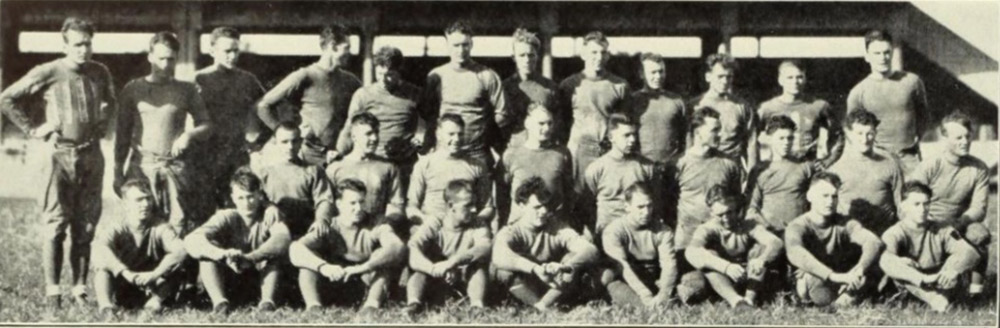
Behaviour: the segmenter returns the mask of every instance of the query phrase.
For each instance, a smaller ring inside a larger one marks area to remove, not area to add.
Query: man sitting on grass
[[[944,312],[948,310],[952,302],[968,290],[964,285],[968,284],[970,275],[980,259],[979,254],[956,230],[946,223],[942,223],[928,217],[933,191],[927,186],[918,182],[907,182],[904,187],[901,209],[903,220],[888,229],[881,237],[887,248],[880,261],[880,266],[887,276],[893,279],[896,284],[926,303],[935,311]]]
[[[582,270],[597,263],[599,256],[597,248],[552,214],[557,212],[550,201],[551,195],[540,178],[532,178],[519,187],[515,196],[515,203],[523,208],[522,217],[515,224],[504,227],[498,232],[493,249],[492,260],[497,270],[496,277],[510,292],[517,299],[542,311],[547,311],[567,292],[571,292],[578,286]]]
[[[602,244],[606,255],[612,262],[613,269],[605,269],[601,278],[611,298],[613,303],[631,305],[637,307],[646,306],[653,307],[667,304],[672,297],[677,277],[677,261],[673,241],[674,237],[673,230],[659,217],[654,216],[650,188],[643,184],[635,184],[624,190],[625,208],[625,216],[608,224],[602,234]]]
[[[492,245],[492,236],[488,223],[476,221],[476,196],[473,184],[465,180],[456,180],[449,183],[444,193],[444,198],[448,208],[443,218],[436,218],[424,222],[409,240],[409,264],[412,271],[407,284],[407,300],[406,315],[413,315],[421,311],[425,292],[430,286],[433,296],[443,297],[452,286],[464,285],[472,307],[483,308],[488,279],[488,258]]]
[[[759,222],[745,219],[742,215],[741,206],[742,200],[739,195],[731,193],[721,186],[717,186],[710,189],[706,197],[706,203],[710,208],[711,218],[697,228],[685,252],[685,257],[691,265],[702,273],[713,290],[734,308],[755,306],[757,302],[757,294],[764,286],[769,275],[767,271],[773,267],[782,250],[783,244],[780,238],[772,234]],[[736,289],[745,289],[745,294],[741,296]]]
[[[785,233],[786,254],[789,261],[795,268],[796,292],[802,301],[820,306],[829,305],[835,301],[838,306],[853,305],[866,290],[877,283],[870,272],[884,246],[877,236],[863,227],[857,220],[845,216],[837,212],[838,192],[842,182],[836,174],[821,172],[812,178],[807,196],[811,207],[810,211],[798,217],[787,226]]]
[[[143,180],[128,180],[121,188],[125,217],[120,220],[112,220],[108,221],[92,244],[95,274],[94,283],[98,304],[101,312],[115,314],[117,307],[116,303],[126,306],[132,306],[144,301],[144,309],[152,313],[157,313],[162,310],[164,302],[176,292],[181,279],[179,275],[174,274],[187,256],[183,243],[165,219],[154,215],[152,193],[148,184]]]
[[[362,309],[367,312],[380,308],[387,297],[390,275],[398,271],[405,255],[405,246],[388,224],[376,224],[373,218],[362,210],[367,190],[362,182],[347,178],[338,187],[336,205],[340,213],[331,221],[329,229],[313,229],[300,239],[292,243],[289,249],[291,263],[300,269],[298,279],[301,291],[308,310],[314,311],[322,307],[324,296],[336,295],[339,302],[353,301],[352,295],[366,295]],[[367,286],[367,292],[360,287]]]
[[[290,233],[281,216],[277,207],[269,203],[263,194],[261,181],[245,167],[238,170],[233,176],[230,184],[231,196],[235,209],[220,210],[203,225],[192,232],[185,239],[186,249],[193,258],[200,261],[199,274],[217,313],[225,313],[229,311],[231,296],[236,302],[252,298],[249,293],[259,291],[258,311],[270,312],[275,310],[274,296],[278,289],[287,260],[288,246],[291,241]]]

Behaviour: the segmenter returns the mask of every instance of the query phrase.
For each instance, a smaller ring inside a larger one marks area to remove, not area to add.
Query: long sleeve
[[[205,140],[212,132],[213,127],[207,111],[206,106],[196,86],[190,85],[188,97],[190,113],[194,123],[194,129],[188,131],[187,133],[194,139],[201,140]]]
[[[513,123],[514,115],[510,112],[506,105],[502,82],[498,75],[491,70],[488,70],[487,79],[484,84],[489,98],[489,102],[494,114],[494,119],[498,127],[502,129]]]
[[[0,93],[0,110],[13,123],[25,133],[29,133],[32,128],[30,117],[27,112],[28,108],[22,106],[22,102],[28,98],[33,96],[44,89],[48,85],[51,73],[47,65],[35,67],[19,80]]]
[[[273,107],[282,101],[290,98],[300,92],[306,79],[306,75],[303,69],[299,69],[286,77],[277,85],[265,94],[258,103],[256,110],[258,116],[270,129],[274,130],[280,123],[279,117],[273,112]]]
[[[114,245],[114,232],[109,229],[99,233],[92,243],[92,256],[95,267],[105,269],[112,273],[115,276],[120,276],[122,272],[128,269],[126,265],[118,257],[113,251]]]
[[[183,241],[171,228],[163,227],[161,231],[161,241],[166,252],[166,254],[152,272],[156,276],[161,277],[168,273],[177,270],[187,257],[187,255]]]
[[[858,262],[857,266],[867,271],[876,261],[884,248],[884,245],[874,233],[863,228],[859,223],[853,221],[848,224],[851,242],[857,245],[861,246],[862,252],[861,256]]]
[[[617,229],[606,228],[603,233],[602,238],[602,243],[605,253],[614,263],[617,270],[626,284],[634,290],[639,296],[646,297],[652,297],[653,293],[638,276],[631,267],[627,259],[627,252],[621,240],[617,234]]]
[[[268,230],[270,235],[268,239],[256,249],[247,254],[247,258],[252,261],[259,261],[267,259],[273,259],[278,258],[287,254],[289,245],[291,242],[291,233],[287,226],[280,220],[271,225]],[[274,209],[272,215],[277,215],[277,210]]]
[[[509,164],[507,163],[512,152],[507,150],[497,164],[494,177],[497,177],[496,188],[496,206],[500,214],[499,217],[500,221],[497,226],[502,227],[506,225],[510,220],[509,216],[511,212],[512,204],[511,189],[512,175],[509,169]]]
[[[106,102],[100,110],[100,119],[98,126],[99,131],[104,131],[105,134],[110,133],[108,126],[117,112],[118,110],[118,103],[112,76],[105,68],[104,75],[106,85],[103,91],[102,89],[103,95],[102,99]]]
[[[488,227],[480,227],[467,232],[473,239],[473,243],[472,247],[464,250],[456,254],[459,264],[467,264],[482,261],[488,257],[492,248],[492,240],[490,237],[490,232]]]
[[[790,224],[785,231],[785,243],[786,255],[790,263],[796,267],[806,272],[816,276],[826,281],[830,274],[834,273],[832,269],[817,259],[809,250],[805,248],[803,241],[803,236],[805,233],[805,228],[797,224]]]
[[[492,219],[495,214],[495,205],[493,197],[494,186],[491,177],[492,175],[486,167],[477,165],[478,167],[479,173],[476,179],[475,184],[479,210],[478,215],[481,218],[487,218]]]
[[[125,161],[129,155],[131,149],[133,138],[133,130],[138,120],[138,112],[136,107],[136,103],[132,96],[132,89],[128,84],[121,93],[121,98],[119,102],[119,112],[116,125],[116,133],[114,151],[114,167],[116,171],[123,170]]]
[[[367,103],[365,96],[366,93],[364,89],[357,89],[352,96],[348,111],[347,119],[345,121],[345,127],[341,129],[340,134],[336,143],[336,149],[341,154],[347,154],[353,149],[353,145],[350,130],[351,130],[350,123],[353,118],[360,113],[363,108],[363,104]]]
[[[403,189],[402,174],[395,165],[391,171],[390,198],[387,210],[387,214],[403,214],[405,211],[406,201]]]
[[[415,218],[422,221],[425,219],[421,209],[423,205],[426,191],[426,179],[425,177],[428,164],[426,163],[427,157],[422,157],[416,164],[411,174],[407,197],[406,201],[407,205],[407,214],[411,219]],[[419,224],[420,222],[413,222]]]
[[[763,216],[761,209],[763,205],[763,191],[760,184],[761,174],[763,171],[763,166],[767,165],[766,163],[755,167],[749,175],[747,182],[747,191],[743,194],[750,194],[749,202],[747,205],[746,219],[753,220],[761,224],[766,224],[767,220]]]
[[[745,141],[747,144],[746,152],[747,160],[747,167],[751,169],[756,166],[760,159],[759,156],[758,133],[758,120],[756,111],[752,110],[749,105],[745,104],[743,106],[748,114],[747,126],[745,128],[747,132],[747,140]]]
[[[571,228],[560,232],[560,234],[567,238],[566,245],[569,252],[566,255],[560,262],[564,264],[569,265],[577,269],[583,268],[595,263],[600,259],[600,255],[598,249],[591,243],[571,230]]]
[[[311,196],[315,210],[314,217],[314,222],[321,222],[328,223],[333,214],[333,192],[328,179],[323,171],[314,166],[310,168],[313,174],[311,181]]]
[[[309,232],[299,239],[291,243],[289,247],[289,258],[292,265],[299,268],[312,270],[318,272],[320,266],[328,263],[315,253],[322,248],[325,241],[326,236],[314,230]]]
[[[418,229],[411,237],[407,244],[409,251],[409,267],[416,271],[431,274],[433,263],[424,253],[424,246],[434,241],[437,237],[435,229],[432,225],[421,225]]]
[[[205,223],[188,234],[184,239],[184,243],[186,250],[191,257],[197,260],[201,260],[206,259],[216,261],[220,261],[223,257],[224,250],[211,241],[219,238],[219,234],[224,232],[227,219],[223,212],[218,212]]]
[[[968,209],[960,216],[960,223],[967,224],[973,222],[983,222],[986,216],[989,193],[989,178],[986,170],[978,170],[975,180],[972,194]]]
[[[827,130],[827,144],[828,148],[827,157],[822,161],[824,166],[828,167],[837,161],[843,154],[845,143],[844,135],[837,117],[833,114],[832,110],[828,102],[821,111],[821,115],[819,124]]]
[[[907,238],[898,223],[884,232],[881,239],[886,247],[879,260],[879,266],[888,277],[902,280],[911,284],[919,286],[924,275],[913,265],[914,261],[901,253],[903,244],[905,245]]]
[[[948,229],[948,238],[945,244],[945,252],[949,255],[941,269],[942,271],[949,270],[960,272],[965,272],[974,269],[977,264],[983,259],[972,245],[960,237],[956,230]]]
[[[931,108],[930,103],[928,100],[926,88],[922,80],[918,76],[916,86],[916,90],[914,96],[915,105],[914,109],[917,139],[913,142],[919,142],[919,140],[928,127],[928,123],[930,119],[930,112]]]
[[[428,127],[433,127],[440,114],[441,96],[441,83],[440,76],[434,72],[430,72],[427,77],[420,103],[421,108],[421,112],[431,125]]]
[[[780,238],[777,237],[766,229],[763,224],[757,224],[750,232],[751,237],[753,237],[759,245],[765,246],[765,250],[762,256],[767,263],[773,263],[780,255],[783,249],[783,243]]]
[[[673,241],[675,236],[672,232],[668,231],[662,234],[660,244],[657,248],[661,271],[660,279],[656,283],[660,293],[668,296],[672,296],[679,274],[677,266],[677,259],[676,252]]]
[[[685,257],[692,266],[698,269],[710,269],[719,272],[725,272],[726,267],[733,263],[722,258],[715,253],[707,249],[708,244],[713,242],[718,243],[719,241],[710,234],[708,229],[704,229],[704,225],[696,229],[690,242],[685,251]]]
[[[846,102],[846,113],[844,117],[846,117],[846,114],[849,114],[855,110],[863,108],[861,91],[860,84],[852,88],[848,95]]]
[[[513,251],[514,244],[517,242],[514,235],[510,230],[513,227],[504,227],[498,234],[492,250],[492,261],[498,269],[531,274],[533,268],[539,264]]]
[[[368,260],[362,265],[363,271],[370,271],[380,269],[400,263],[404,258],[406,250],[406,246],[398,236],[386,225],[382,225],[374,229],[380,247],[373,251]]]

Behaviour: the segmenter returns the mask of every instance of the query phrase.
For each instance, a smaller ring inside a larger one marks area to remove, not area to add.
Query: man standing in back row
[[[797,60],[785,60],[778,65],[778,81],[783,93],[761,104],[758,114],[761,123],[766,122],[772,117],[783,115],[791,119],[796,127],[790,157],[807,162],[820,160],[824,166],[829,166],[838,159],[843,151],[843,140],[839,126],[828,102],[805,93],[807,73],[803,63]],[[820,129],[825,130],[827,134],[826,143],[821,145]]]
[[[733,58],[724,54],[712,54],[706,60],[706,68],[705,79],[709,85],[709,89],[703,94],[691,100],[688,107],[694,110],[704,107],[711,107],[719,113],[719,121],[722,127],[718,150],[743,165],[746,172],[752,169],[758,161],[757,147],[757,118],[749,103],[745,100],[735,95],[732,89],[737,64]]]
[[[39,201],[45,224],[43,236],[43,264],[48,307],[55,309],[61,306],[59,281],[63,259],[63,243],[69,226],[72,240],[69,257],[72,274],[73,296],[79,303],[86,299],[86,281],[90,259],[90,245],[95,227],[101,215],[101,197],[103,186],[104,159],[99,146],[99,139],[104,136],[108,122],[117,105],[111,74],[104,65],[90,59],[95,28],[91,22],[72,17],[66,19],[62,28],[64,57],[35,67],[31,71],[0,94],[0,111],[30,137],[53,142],[54,148],[42,173],[47,180]],[[27,99],[44,99],[45,123],[34,127],[28,113],[29,107],[24,105]]]
[[[860,109],[865,109],[875,114],[883,123],[878,130],[876,143],[899,158],[904,173],[909,173],[921,160],[919,142],[925,128],[924,124],[929,116],[929,108],[925,87],[919,76],[909,72],[892,70],[891,65],[893,53],[893,38],[886,31],[874,30],[865,35],[866,54],[865,59],[871,67],[871,74],[855,86],[849,93],[847,101],[847,113]]]
[[[503,88],[506,99],[505,103],[510,117],[510,124],[502,131],[503,137],[501,142],[507,142],[499,153],[503,153],[508,149],[515,148],[523,144],[528,137],[524,122],[528,114],[528,108],[534,103],[556,113],[562,110],[559,103],[558,85],[553,81],[543,76],[538,70],[538,61],[542,51],[541,42],[536,35],[520,27],[514,32],[512,50],[517,73],[509,77],[503,81]],[[558,129],[569,122],[554,121]]]
[[[338,136],[347,119],[349,106],[353,93],[362,86],[360,79],[343,68],[347,63],[350,51],[350,46],[347,29],[338,25],[324,28],[320,36],[321,57],[316,63],[299,69],[286,77],[276,86],[265,94],[258,104],[257,112],[261,120],[273,131],[281,123],[273,108],[282,100],[290,100],[300,111],[302,118],[302,125],[300,129],[303,139],[302,158],[307,164],[324,166],[341,155],[335,150]]]
[[[658,163],[675,163],[681,156],[685,147],[687,124],[685,104],[678,94],[662,89],[666,75],[666,66],[661,56],[653,53],[644,53],[641,57],[641,73],[645,84],[643,89],[632,94],[632,105],[630,109],[635,121],[641,123],[639,130],[640,149],[643,156]]]
[[[461,140],[461,149],[467,158],[477,161],[490,169],[495,162],[489,148],[489,141],[497,137],[500,128],[506,126],[508,118],[505,107],[502,83],[499,77],[493,70],[472,60],[470,56],[473,44],[473,30],[463,22],[456,22],[449,26],[444,33],[450,58],[449,62],[432,70],[428,75],[425,90],[424,106],[436,116],[447,114],[458,114],[466,124]]]

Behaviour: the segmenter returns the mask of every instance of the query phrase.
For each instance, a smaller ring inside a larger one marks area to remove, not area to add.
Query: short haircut
[[[261,181],[257,175],[253,173],[249,167],[243,166],[235,172],[230,180],[230,186],[237,186],[241,189],[250,192],[256,192],[261,190]]]
[[[453,33],[459,33],[464,34],[470,36],[474,36],[474,32],[471,26],[466,22],[462,20],[454,22],[447,27],[446,27],[444,31],[444,35],[446,36]]]
[[[211,34],[211,45],[215,45],[216,41],[221,38],[228,38],[236,40],[240,40],[241,35],[239,31],[232,27],[226,26],[221,27],[214,28]]]
[[[796,124],[792,119],[785,115],[775,115],[768,118],[766,122],[765,129],[766,134],[771,135],[776,131],[782,129],[790,130],[794,132],[797,128]]]
[[[354,116],[351,120],[351,126],[360,125],[365,125],[369,126],[373,130],[377,132],[380,128],[380,123],[377,117],[373,114],[369,112],[365,112]]]
[[[448,113],[440,116],[438,120],[438,128],[446,122],[450,122],[458,126],[463,129],[465,128],[465,121],[460,115],[452,113]]]
[[[853,124],[859,124],[875,128],[879,126],[880,122],[877,116],[873,113],[865,109],[857,109],[848,114],[846,118],[845,117],[844,127],[848,129],[853,129]]]
[[[443,196],[446,204],[451,205],[460,195],[467,194],[468,199],[474,203],[476,202],[473,183],[471,181],[462,179],[454,180],[449,182],[446,188],[443,192]]]
[[[640,55],[639,60],[640,58],[638,67],[640,76],[645,77],[644,75],[645,73],[644,62],[649,61],[657,63],[661,65],[665,64],[661,55],[655,53],[649,52],[645,52]]]
[[[940,126],[940,130],[941,134],[947,136],[947,132],[945,128],[945,123],[956,123],[964,127],[971,133],[973,130],[973,125],[971,117],[965,113],[961,111],[955,111],[945,116],[941,121]]]
[[[690,126],[692,131],[704,125],[707,118],[711,118],[719,121],[720,114],[714,108],[706,106],[699,109],[695,111],[691,119]]]
[[[132,189],[136,189],[148,195],[152,195],[151,187],[148,181],[144,179],[134,178],[130,178],[119,188],[124,196],[128,191]]]
[[[604,33],[599,31],[593,31],[586,34],[583,38],[583,45],[592,42],[596,42],[600,44],[606,48],[609,44],[608,40]]]
[[[865,34],[864,38],[865,44],[865,49],[867,50],[870,44],[876,41],[882,41],[887,42],[891,44],[893,43],[893,38],[890,33],[884,30],[871,30]]]
[[[706,205],[711,206],[716,203],[722,202],[728,205],[738,206],[743,202],[742,196],[721,185],[715,185],[710,188],[706,194],[706,198],[705,199]]]
[[[921,182],[915,181],[910,181],[905,183],[903,187],[902,198],[904,200],[908,199],[909,194],[914,193],[921,193],[925,195],[929,198],[933,196],[933,192],[931,188]]]
[[[67,42],[68,40],[66,36],[67,32],[71,30],[87,34],[92,37],[96,31],[94,24],[89,20],[75,17],[69,17],[64,20],[61,30],[61,32],[64,42]]]
[[[357,193],[361,195],[365,195],[367,193],[367,189],[364,183],[356,179],[346,179],[339,182],[336,187],[336,198],[341,199],[346,191],[352,191]]]
[[[535,33],[530,32],[524,28],[519,28],[514,31],[513,37],[513,43],[524,43],[530,45],[534,49],[536,53],[541,53],[541,42]]]
[[[324,27],[321,31],[320,36],[320,43],[321,49],[326,49],[330,47],[349,42],[349,36],[348,29],[342,25],[338,24],[335,24]]]
[[[636,193],[639,193],[651,198],[652,197],[651,193],[650,188],[647,184],[640,182],[631,185],[624,191],[624,195],[626,202],[631,202],[631,201]]]
[[[390,46],[382,46],[373,56],[373,65],[386,67],[391,70],[398,70],[402,67],[403,55],[400,49]]]
[[[807,72],[807,68],[805,67],[805,63],[799,59],[786,59],[781,61],[781,62],[778,66],[779,73],[783,68],[788,67],[794,67],[804,73]]]
[[[810,188],[821,182],[826,182],[839,189],[842,185],[842,181],[838,175],[834,173],[826,171],[819,172],[810,179]]]
[[[539,202],[548,206],[552,197],[551,193],[546,186],[543,180],[539,177],[532,177],[520,185],[515,192],[515,200],[516,204],[526,204],[529,200],[531,196],[535,196]]]
[[[278,126],[275,130],[282,130],[294,132],[300,132],[300,129],[298,125],[291,121],[281,121]]]
[[[627,126],[638,127],[640,124],[629,116],[623,113],[614,113],[609,116],[608,121],[608,130],[609,132],[617,130],[621,126]]]
[[[737,63],[734,58],[727,54],[710,54],[705,60],[706,67],[706,71],[710,71],[717,65],[721,65],[723,68],[731,70],[736,70],[738,67]]]
[[[533,102],[531,102],[526,109],[526,112],[525,117],[530,116],[535,112],[543,112],[554,118],[554,113],[552,113],[550,109],[541,104]]]
[[[180,51],[180,43],[177,35],[172,32],[166,31],[162,31],[156,33],[150,40],[149,46],[149,50],[151,53],[155,45],[161,44],[176,52]]]

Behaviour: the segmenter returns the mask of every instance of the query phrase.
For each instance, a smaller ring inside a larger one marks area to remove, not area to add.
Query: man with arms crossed
[[[588,268],[598,263],[600,256],[597,248],[553,215],[556,204],[551,203],[551,196],[541,180],[536,178],[525,182],[516,192],[516,202],[525,209],[522,218],[515,224],[503,227],[496,236],[492,254],[492,262],[496,270],[495,277],[518,300],[541,311],[547,311],[567,293],[580,289],[581,274]]]
[[[390,276],[398,273],[405,259],[406,246],[387,224],[378,224],[362,209],[366,193],[365,186],[360,181],[347,179],[337,186],[337,207],[340,211],[339,215],[331,220],[329,229],[311,231],[300,239],[292,243],[289,250],[291,263],[299,269],[298,282],[308,310],[315,310],[322,307],[324,295],[366,295],[362,309],[378,309],[387,299]],[[344,297],[337,300],[344,301]]]
[[[838,159],[843,150],[843,141],[840,129],[829,103],[824,100],[813,97],[805,92],[806,82],[806,70],[804,64],[798,60],[785,60],[778,65],[778,82],[782,89],[781,94],[761,104],[757,114],[762,122],[767,122],[770,117],[781,115],[789,117],[798,128],[794,136],[796,141],[792,144],[791,156],[806,161],[820,161],[827,167]],[[821,145],[821,130],[826,131],[826,143]]]
[[[46,302],[52,310],[61,307],[59,282],[63,260],[63,244],[68,226],[71,236],[69,260],[72,277],[72,295],[81,305],[87,298],[86,284],[94,229],[101,215],[101,200],[104,172],[104,159],[99,146],[99,139],[105,135],[109,121],[117,105],[112,78],[107,68],[102,64],[91,60],[93,38],[95,30],[92,22],[72,17],[65,20],[62,27],[64,57],[35,67],[27,74],[0,93],[0,111],[30,137],[41,139],[53,144],[54,148],[42,171],[45,186],[39,203],[45,224],[42,247]],[[33,127],[25,102],[43,99],[45,123]]]
[[[643,89],[632,94],[631,114],[636,121],[641,123],[639,130],[639,137],[642,155],[657,163],[674,163],[682,155],[686,141],[686,134],[687,124],[685,104],[679,95],[663,89],[664,81],[666,77],[666,66],[661,56],[653,53],[643,53],[640,58],[641,69],[640,73],[645,84]]]
[[[810,211],[793,220],[786,229],[784,238],[787,258],[795,268],[796,293],[802,301],[820,306],[825,306],[835,302],[839,306],[854,304],[878,283],[871,272],[884,246],[877,236],[865,228],[856,220],[837,212],[837,200],[841,181],[837,175],[822,171],[812,178],[807,196],[810,206]]]
[[[709,85],[709,89],[703,94],[691,100],[688,107],[696,110],[703,107],[711,107],[719,113],[719,120],[722,127],[718,149],[728,156],[742,163],[747,172],[753,168],[758,161],[757,130],[757,118],[755,113],[748,102],[734,94],[732,88],[737,65],[733,58],[725,54],[713,54],[707,57],[705,79]]]
[[[208,119],[206,108],[194,84],[175,80],[174,75],[180,44],[175,34],[168,32],[158,32],[150,41],[148,59],[151,65],[151,73],[128,83],[121,92],[120,115],[118,119],[114,155],[114,185],[117,191],[127,177],[149,180],[158,209],[169,221],[179,236],[184,236],[207,219],[208,213],[204,209],[208,204],[199,198],[195,173],[189,165],[193,158],[185,154],[194,140],[205,140],[211,132],[212,126]],[[185,131],[185,125],[188,114],[193,118],[195,129]],[[131,160],[126,172],[126,159]]]
[[[230,297],[236,303],[250,300],[254,291],[259,292],[258,311],[269,312],[276,310],[275,295],[279,287],[287,277],[283,278],[291,235],[277,207],[269,203],[263,194],[261,181],[246,168],[241,168],[231,177],[231,196],[235,209],[220,210],[204,224],[185,237],[185,247],[192,258],[200,261],[199,275],[217,313],[227,313],[230,308]]]
[[[426,292],[430,290],[433,297],[443,297],[450,293],[444,292],[455,286],[465,285],[465,291],[472,307],[480,308],[484,307],[484,300],[487,289],[489,257],[492,245],[492,237],[489,226],[475,219],[476,212],[475,189],[469,181],[456,180],[449,183],[444,195],[448,209],[444,217],[431,220],[420,226],[408,242],[409,254],[409,265],[412,271],[407,284],[407,305],[405,309],[406,314],[413,315],[421,311]]]
[[[969,153],[973,129],[971,119],[961,112],[956,112],[945,117],[941,122],[940,135],[948,148],[941,156],[922,162],[907,179],[920,182],[930,187],[933,191],[930,200],[930,218],[951,226],[961,234],[965,240],[973,246],[982,258],[988,258],[991,237],[990,230],[983,223],[986,218],[989,193],[989,172],[986,164]],[[987,261],[983,261],[972,271],[970,289],[973,296],[982,295],[984,278],[987,267]]]
[[[513,59],[518,72],[503,81],[504,94],[506,98],[505,102],[510,118],[510,123],[503,131],[502,141],[506,142],[500,153],[504,153],[508,149],[514,148],[525,142],[527,133],[523,124],[528,114],[528,108],[533,104],[544,107],[556,113],[565,110],[560,103],[558,84],[542,75],[539,71],[538,62],[542,51],[541,42],[536,35],[523,28],[519,28],[514,32],[512,40]],[[569,128],[563,126],[569,122],[555,122],[558,127],[552,127],[553,131]]]
[[[611,261],[612,269],[604,269],[601,279],[611,297],[613,303],[639,307],[646,306],[651,307],[668,305],[674,294],[674,287],[678,278],[676,254],[673,243],[674,236],[673,231],[660,217],[654,215],[652,192],[646,184],[634,184],[625,190],[626,212],[625,217],[609,223],[602,233],[602,245],[604,252]]]
[[[121,186],[125,215],[124,219],[108,221],[101,225],[101,230],[93,244],[94,260],[94,286],[100,311],[114,316],[117,308],[115,301],[129,307],[141,301],[146,310],[154,313],[161,312],[164,303],[176,292],[182,279],[175,273],[187,257],[182,240],[154,209],[155,205],[150,188],[144,180],[132,179]]]
[[[977,252],[956,230],[946,223],[938,222],[928,215],[933,191],[921,182],[907,182],[904,187],[901,209],[902,220],[887,230],[881,237],[887,248],[879,263],[885,274],[910,293],[928,304],[934,311],[943,312],[948,310],[953,301],[959,299],[967,290],[962,290],[967,279],[981,259]]]
[[[364,210],[380,223],[384,222],[385,217],[394,215],[402,215],[405,201],[401,185],[401,175],[397,167],[393,164],[376,155],[380,139],[381,124],[375,116],[368,111],[352,117],[349,128],[350,136],[354,145],[351,152],[341,160],[330,164],[326,169],[326,173],[332,185],[336,185],[347,179],[353,179],[361,181],[365,184],[367,192]]]
[[[257,106],[257,113],[261,120],[273,131],[281,124],[274,110],[279,101],[289,100],[299,109],[302,117],[303,159],[307,164],[324,166],[340,156],[336,149],[337,138],[347,119],[349,106],[352,96],[362,85],[361,81],[353,74],[344,69],[350,54],[349,32],[342,25],[324,27],[320,35],[321,56],[317,62],[297,70],[286,77],[277,85],[265,94]]]
[[[326,230],[329,226],[329,220],[333,213],[333,198],[328,180],[322,171],[316,166],[306,164],[299,156],[299,150],[303,142],[297,125],[284,121],[276,130],[269,146],[271,154],[275,156],[273,164],[263,167],[258,173],[263,185],[263,190],[268,199],[278,207],[291,234],[292,240],[298,239],[310,229]]]
[[[467,158],[478,162],[491,169],[495,162],[490,151],[491,139],[497,140],[499,129],[507,125],[509,119],[505,107],[502,82],[497,74],[491,69],[472,60],[470,56],[473,44],[473,33],[471,28],[463,22],[456,22],[445,29],[444,34],[447,44],[450,62],[435,68],[428,74],[425,89],[424,105],[427,111],[438,115],[453,114],[459,115],[464,121],[466,126],[462,135],[461,149]]]
[[[919,143],[930,115],[926,89],[920,77],[910,72],[892,70],[891,65],[893,53],[893,38],[889,33],[879,30],[872,30],[865,35],[865,60],[871,66],[871,74],[857,84],[850,92],[847,99],[847,114],[862,108],[876,114],[884,123],[879,127],[876,142],[900,160],[903,172],[908,173],[921,161]]]

